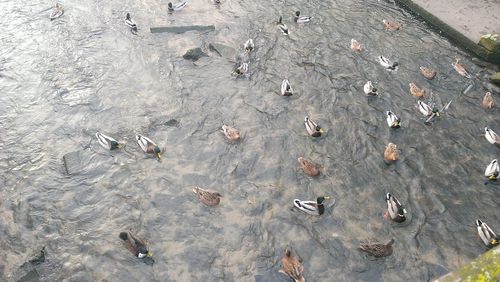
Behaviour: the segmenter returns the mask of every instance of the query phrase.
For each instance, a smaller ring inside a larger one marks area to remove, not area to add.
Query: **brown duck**
[[[432,69],[422,66],[420,66],[420,72],[426,79],[431,80],[435,77],[436,73],[436,71]]]
[[[282,268],[278,271],[289,276],[295,282],[305,282],[305,278],[303,276],[304,267],[302,265],[298,257],[294,255],[292,255],[290,250],[287,247],[282,258]]]
[[[197,194],[199,201],[209,206],[215,206],[219,204],[220,202],[220,198],[223,197],[220,193],[211,191],[205,190],[199,187],[195,187],[191,190],[196,194]]]
[[[359,248],[370,255],[376,257],[383,257],[391,255],[393,253],[393,249],[392,246],[394,242],[394,239],[392,239],[387,243],[385,244],[377,242],[366,242],[360,243],[360,244]]]
[[[493,106],[493,100],[491,92],[486,92],[482,100],[481,106],[485,109],[491,109]]]
[[[321,173],[320,172],[318,168],[318,165],[311,162],[302,157],[299,157],[298,160],[299,163],[304,172],[305,173],[310,176],[317,176]]]
[[[409,89],[411,94],[415,97],[420,98],[424,98],[425,96],[425,90],[422,89],[415,85],[417,84],[413,83],[409,83]]]
[[[222,127],[223,132],[226,138],[232,141],[236,141],[240,140],[240,132],[235,128],[224,124]]]
[[[395,31],[400,29],[402,24],[394,21],[389,21],[384,19],[383,21],[384,27],[386,30]]]
[[[388,163],[390,163],[395,162],[398,158],[398,153],[396,144],[390,143],[386,146],[384,153],[384,160]]]

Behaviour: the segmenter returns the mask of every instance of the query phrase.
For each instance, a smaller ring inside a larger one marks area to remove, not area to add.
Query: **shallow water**
[[[1,170],[0,213],[1,280],[14,281],[18,267],[45,245],[48,260],[39,271],[43,281],[285,281],[277,272],[283,250],[288,245],[301,255],[307,281],[422,281],[435,278],[481,255],[485,248],[477,236],[474,221],[478,217],[500,231],[498,185],[483,186],[483,173],[486,166],[499,152],[480,135],[485,125],[500,131],[498,109],[486,113],[479,105],[485,91],[482,86],[488,71],[474,64],[466,54],[408,13],[385,1],[227,1],[217,7],[207,0],[192,0],[182,12],[169,15],[166,0],[143,3],[135,1],[64,1],[65,16],[50,22],[47,1],[27,3],[1,1],[4,23],[0,56],[0,128],[0,166]],[[211,53],[194,64],[181,58],[188,49],[216,42],[239,48],[251,36],[257,48],[249,57],[250,76],[238,80],[230,75],[235,62]],[[431,91],[439,106],[453,99],[450,110],[431,125],[425,125],[407,88],[410,81]],[[131,228],[148,241],[156,262],[151,268],[132,256],[121,244],[118,233]],[[306,216],[292,208],[292,199],[313,199],[326,193],[337,201],[320,219]],[[373,259],[357,250],[358,242],[371,238],[383,241],[396,238],[394,255],[385,259]],[[398,225],[383,220],[385,192],[392,192],[406,207],[410,216],[406,224]],[[150,34],[149,26],[215,24],[215,33]],[[149,136],[165,149],[162,163],[144,155],[133,139],[137,132]],[[212,208],[201,205],[190,190],[195,185],[219,191],[224,196],[221,207]],[[79,150],[87,154],[82,172],[67,176],[62,161],[63,154]],[[96,130],[128,143],[125,150],[109,153],[93,140]],[[306,177],[298,167],[297,157],[303,156],[323,166],[320,178]],[[324,137],[313,139],[307,135],[303,123],[304,115],[309,115],[327,129]],[[382,152],[389,141],[401,148],[400,161],[389,167],[382,162]],[[227,142],[219,129],[226,122],[240,129],[244,137],[240,143]],[[384,112],[391,109],[403,119],[402,128],[394,131],[386,126]],[[375,61],[379,54],[401,63],[397,73],[388,73]],[[455,56],[474,74],[471,80],[460,77],[450,65]],[[288,98],[278,95],[280,83],[287,76],[297,94]],[[403,30],[394,33],[383,30],[383,17],[403,22]],[[294,10],[314,16],[313,22],[299,26],[291,22]],[[365,81],[372,80],[382,96],[367,99],[362,91]],[[439,70],[435,80],[427,81],[418,72],[419,65],[427,65]],[[287,38],[279,33],[273,23],[282,14],[292,33]],[[122,20],[129,11],[140,27],[137,35],[132,34]],[[362,53],[350,52],[349,41],[354,37],[366,47]],[[171,119],[179,121],[179,126],[168,126]]]

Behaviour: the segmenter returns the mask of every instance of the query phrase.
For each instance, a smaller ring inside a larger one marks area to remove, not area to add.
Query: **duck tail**
[[[121,232],[119,235],[120,239],[124,240],[125,241],[129,240],[128,239],[128,233],[126,232]]]

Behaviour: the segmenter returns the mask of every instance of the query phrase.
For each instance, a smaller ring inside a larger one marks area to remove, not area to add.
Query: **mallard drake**
[[[390,163],[391,163],[395,162],[398,158],[398,152],[396,144],[390,143],[385,147],[384,156],[384,158],[385,162]]]
[[[368,96],[376,96],[378,95],[377,90],[378,89],[374,87],[371,81],[367,81],[364,86],[363,89],[364,89],[364,93]]]
[[[136,134],[136,139],[139,145],[144,152],[150,154],[154,154],[157,159],[161,161],[161,157],[160,153],[161,151],[159,147],[150,139],[149,138],[139,134]]]
[[[495,160],[492,160],[485,170],[485,174],[484,172],[485,177],[487,177],[489,181],[495,181],[497,180],[500,173],[500,167],[497,159],[493,159]]]
[[[425,116],[430,116],[432,115],[439,116],[440,114],[438,109],[430,106],[424,102],[420,101],[417,101],[417,107],[420,112]]]
[[[289,31],[287,26],[286,24],[282,22],[282,16],[280,16],[278,22],[276,24],[278,29],[285,35],[289,35]]]
[[[456,58],[454,62],[452,62],[452,65],[456,72],[462,76],[463,76],[470,79],[471,77],[469,73],[467,71],[459,62],[460,59]]]
[[[229,125],[223,124],[222,129],[224,134],[226,138],[232,141],[237,141],[241,139],[240,133],[237,129]]]
[[[103,147],[109,150],[111,150],[118,149],[123,147],[123,144],[120,144],[118,141],[111,137],[105,135],[99,132],[98,131],[95,135],[97,139],[99,144]]]
[[[187,5],[188,1],[183,1],[175,4],[175,5],[170,2],[168,4],[168,9],[170,12],[177,11],[181,10],[182,9]]]
[[[248,71],[248,63],[242,63],[234,70],[234,74],[238,76],[240,76],[245,75]]]
[[[293,94],[293,90],[290,84],[288,79],[284,79],[282,82],[281,87],[281,95],[286,96],[292,96]]]
[[[400,29],[402,25],[400,23],[393,21],[386,20],[384,19],[383,21],[384,27],[386,30],[395,31]]]
[[[360,43],[354,39],[351,39],[351,44],[350,46],[351,50],[356,51],[361,51],[362,49],[362,47]]]
[[[485,137],[489,143],[493,144],[497,146],[500,146],[500,136],[491,129],[487,127],[485,127]]]
[[[379,56],[378,58],[380,65],[381,65],[389,71],[393,71],[397,70],[398,65],[399,66],[398,62],[396,62],[392,63],[390,60],[383,56]]]
[[[401,119],[396,114],[391,111],[387,111],[386,114],[386,119],[387,123],[390,128],[400,128]]]
[[[318,176],[320,173],[320,171],[317,165],[309,161],[302,157],[299,157],[298,160],[299,163],[304,172],[305,173],[310,176]]]
[[[477,230],[480,237],[483,242],[487,247],[491,248],[496,246],[499,245],[500,241],[500,235],[496,235],[490,227],[485,223],[478,219],[476,221]]]
[[[305,23],[311,21],[312,17],[308,16],[300,16],[300,11],[296,11],[295,13],[294,20],[297,23]]]
[[[493,106],[493,100],[491,92],[486,92],[482,100],[481,106],[485,109],[491,109]]]
[[[142,239],[136,236],[135,236],[130,232],[122,232],[118,235],[124,242],[124,244],[129,251],[137,257],[141,259],[148,257],[152,257],[152,253],[148,250],[146,242]]]
[[[127,12],[125,22],[127,26],[134,30],[137,30],[137,26],[135,22],[132,19],[129,12],[128,14]]]
[[[391,255],[393,253],[393,249],[392,246],[394,242],[394,239],[392,239],[387,243],[385,244],[377,242],[362,242],[359,247],[362,251],[366,252],[370,255],[374,256],[375,257],[383,257]]]
[[[195,187],[191,190],[198,196],[199,201],[209,206],[215,206],[219,204],[220,202],[220,198],[223,197],[220,193],[211,191],[205,190],[199,187]]]
[[[409,83],[409,87],[410,93],[414,96],[418,98],[424,98],[425,96],[425,90],[421,89],[418,87],[417,87],[415,83]]]
[[[305,282],[305,278],[303,276],[304,267],[302,265],[299,259],[296,255],[292,255],[291,251],[287,248],[286,247],[284,254],[282,258],[282,268],[278,271],[284,274],[289,276],[294,282]]]
[[[247,40],[244,44],[244,50],[249,53],[254,50],[254,45],[253,38],[252,40],[251,38]]]
[[[304,120],[304,123],[307,131],[310,136],[315,137],[320,137],[324,131],[322,127],[318,125],[317,124],[316,122],[309,118],[309,116],[306,116]]]
[[[325,210],[324,202],[330,199],[330,197],[326,196],[320,196],[322,197],[317,197],[316,201],[302,201],[298,199],[294,199],[293,203],[295,207],[304,212],[310,215],[313,215],[318,216],[323,214]]]
[[[436,71],[432,69],[422,66],[420,66],[420,72],[426,79],[431,80],[435,77],[436,73]]]
[[[54,7],[51,12],[50,16],[50,20],[52,20],[56,19],[60,17],[64,14],[64,10],[63,6],[59,3],[56,3]]]
[[[398,199],[393,196],[389,193],[387,193],[386,196],[387,207],[387,211],[384,214],[384,218],[393,220],[394,221],[400,223],[405,221],[406,219],[406,214],[407,212],[403,205],[398,201]]]

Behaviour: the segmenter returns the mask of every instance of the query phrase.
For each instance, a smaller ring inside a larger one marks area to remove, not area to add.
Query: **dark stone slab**
[[[150,29],[151,33],[163,33],[165,32],[179,34],[184,33],[190,31],[214,31],[216,26],[212,25],[205,26],[201,25],[193,25],[191,26],[178,26],[158,27],[151,27]]]
[[[183,56],[183,58],[187,60],[196,61],[200,59],[202,57],[208,57],[208,55],[202,51],[202,49],[198,47],[198,48],[189,49]]]
[[[85,163],[89,161],[87,160],[90,158],[89,154],[91,154],[87,151],[83,150],[79,151],[77,151],[69,153],[63,156],[63,160],[65,168],[67,173],[71,175],[79,172],[83,170],[85,166]]]
[[[233,48],[229,46],[223,44],[215,43],[210,43],[208,46],[209,50],[213,52],[215,52],[222,57],[230,59],[234,58],[236,54],[236,50]]]

